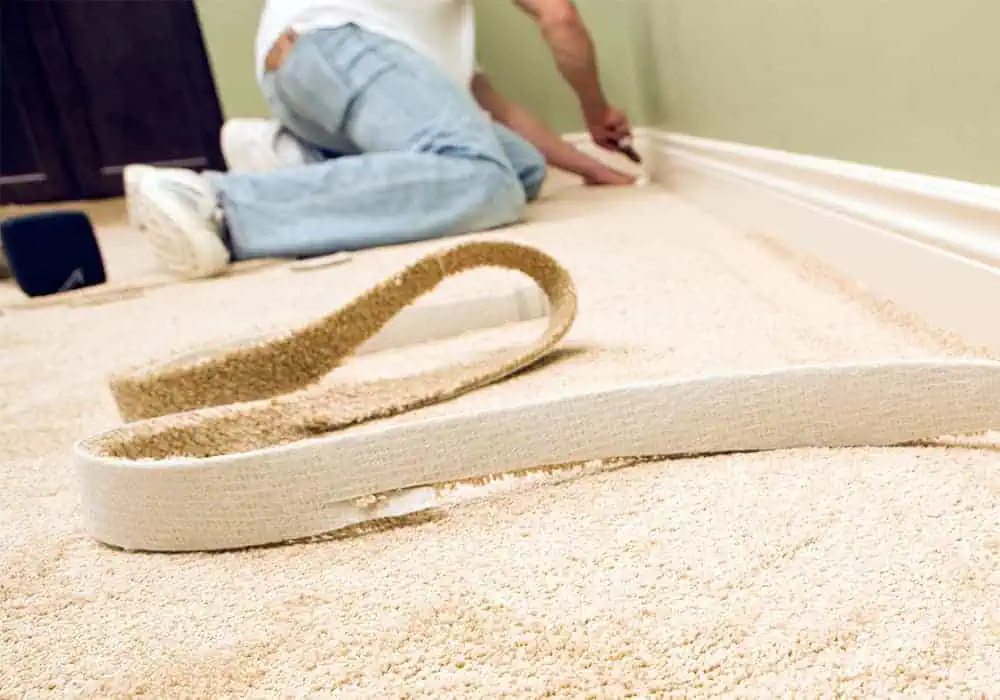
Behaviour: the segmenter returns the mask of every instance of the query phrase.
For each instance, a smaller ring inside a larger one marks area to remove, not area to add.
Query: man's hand
[[[605,149],[619,151],[620,145],[623,141],[632,137],[631,128],[627,116],[621,110],[607,105],[605,108],[594,113],[584,115],[587,123],[587,127],[594,142]]]

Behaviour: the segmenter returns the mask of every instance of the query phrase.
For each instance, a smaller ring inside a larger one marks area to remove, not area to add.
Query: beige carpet
[[[290,326],[320,316],[438,243],[365,253],[349,265],[302,273],[275,267],[216,281],[156,288],[143,297],[103,306],[8,311],[0,317],[0,571],[0,697],[212,698],[245,697],[827,697],[1000,697],[1000,452],[989,438],[951,447],[795,452],[600,466],[456,494],[455,505],[426,517],[316,542],[217,555],[135,555],[93,544],[81,531],[68,450],[73,440],[118,424],[105,380],[110,371],[199,344]],[[575,276],[581,292],[581,316],[556,362],[427,413],[500,403],[527,392],[551,393],[669,374],[767,367],[798,362],[969,354],[955,342],[877,306],[843,283],[751,236],[731,231],[661,190],[599,191],[556,185],[526,223],[505,233],[557,256]],[[402,373],[445,362],[476,344],[503,342],[505,331],[367,358],[342,371],[362,375]],[[114,277],[127,278],[149,270],[149,255],[129,230],[109,225],[101,231]],[[477,273],[445,285],[438,298],[467,295],[504,283],[507,273]],[[0,306],[18,293],[0,284]]]

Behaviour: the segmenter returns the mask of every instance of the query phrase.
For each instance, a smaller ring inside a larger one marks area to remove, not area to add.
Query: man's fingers
[[[608,150],[618,150],[618,139],[611,134],[601,134],[599,135],[595,135],[594,140],[597,145]]]
[[[619,146],[619,150],[631,161],[637,164],[643,163],[641,157],[630,143],[627,143]]]

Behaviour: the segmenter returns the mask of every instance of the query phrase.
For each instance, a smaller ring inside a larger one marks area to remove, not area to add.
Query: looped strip
[[[284,336],[183,361],[170,361],[112,378],[111,389],[121,415],[130,424],[82,443],[85,450],[101,456],[130,459],[204,458],[285,444],[449,399],[511,375],[547,355],[569,331],[577,315],[577,290],[568,272],[555,259],[534,248],[503,241],[466,242],[426,256],[372,288],[337,311]],[[315,386],[407,307],[448,278],[485,266],[521,272],[541,287],[549,302],[548,326],[530,342],[491,352],[465,363],[404,378],[328,386]]]

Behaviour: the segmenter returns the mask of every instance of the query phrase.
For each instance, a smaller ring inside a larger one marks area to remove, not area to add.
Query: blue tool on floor
[[[98,285],[106,282],[106,274],[102,255],[90,220],[85,213],[78,211],[58,211],[9,218],[0,223],[0,239],[11,273],[24,293],[32,297],[45,296],[83,287]]]

